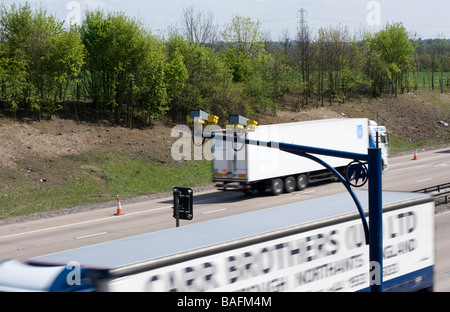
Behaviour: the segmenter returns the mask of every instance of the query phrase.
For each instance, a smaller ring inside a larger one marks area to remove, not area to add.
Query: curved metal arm
[[[360,217],[362,221],[365,235],[366,243],[366,245],[369,245],[369,230],[367,221],[363,210],[359,200],[355,194],[354,193],[351,187],[349,182],[336,170],[328,164],[320,159],[312,155],[310,155],[306,153],[293,153],[299,156],[305,157],[316,162],[320,164],[332,172],[344,185],[350,194],[354,201],[357,207]]]

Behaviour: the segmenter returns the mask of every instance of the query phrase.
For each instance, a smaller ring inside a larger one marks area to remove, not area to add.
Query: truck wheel
[[[304,190],[308,185],[308,177],[306,175],[302,174],[297,177],[297,190],[300,191]]]
[[[294,177],[290,176],[288,177],[286,177],[284,181],[284,189],[285,193],[292,193],[296,188],[296,179]]]
[[[275,178],[271,180],[271,191],[272,195],[279,195],[283,193],[284,188],[284,184],[282,179],[280,178]]]

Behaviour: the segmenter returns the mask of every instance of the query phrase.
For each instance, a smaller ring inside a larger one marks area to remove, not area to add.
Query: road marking
[[[311,194],[316,192],[316,190],[310,190],[312,191],[308,191],[296,193],[294,194],[295,196],[304,195]]]
[[[103,232],[101,233],[93,234],[91,235],[83,236],[75,238],[76,240],[80,240],[93,237],[105,235],[110,233],[108,232]]]
[[[10,238],[15,237],[34,234],[42,232],[50,231],[65,228],[92,223],[97,222],[109,220],[118,220],[119,218],[123,218],[128,216],[140,214],[145,213],[152,212],[165,209],[172,208],[172,206],[164,206],[166,207],[162,207],[148,210],[130,213],[125,214],[119,217],[115,216],[113,216],[102,218],[91,220],[80,222],[69,224],[42,229],[26,232],[19,233],[3,236],[0,237],[0,239]]]
[[[166,207],[162,207],[148,210],[136,212],[124,214],[129,216],[131,215],[135,215],[149,212],[159,211],[160,210],[164,210],[170,208],[174,208],[171,206],[164,206]]]
[[[225,211],[228,209],[226,208],[222,209],[220,209],[212,211],[205,212],[201,213],[203,215],[215,213]]]
[[[425,179],[416,181],[416,183],[420,183],[425,182],[432,180],[432,178],[429,178]]]
[[[400,171],[410,169],[415,169],[429,167],[433,167],[433,165],[429,162],[437,160],[438,161],[437,159],[445,161],[447,161],[448,157],[447,155],[439,155],[437,156],[429,157],[425,158],[429,163],[420,165],[416,165],[418,164],[418,162],[408,161],[390,164],[389,167],[388,171],[391,172]],[[395,169],[395,167],[403,167],[401,168]],[[441,166],[445,166],[445,163],[444,165]]]

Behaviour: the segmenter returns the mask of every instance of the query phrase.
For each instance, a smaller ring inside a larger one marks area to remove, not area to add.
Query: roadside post
[[[176,227],[179,227],[179,219],[188,220],[193,220],[193,190],[189,188],[181,188],[177,187],[173,189],[173,204],[174,202],[173,211],[173,216],[176,220]]]
[[[370,148],[368,152],[369,160],[368,159],[369,167],[369,185],[368,189],[369,195],[369,227],[370,231],[369,235],[370,243],[369,241],[370,267],[371,272],[370,279],[370,292],[382,292],[383,271],[382,236],[382,173],[381,148]]]

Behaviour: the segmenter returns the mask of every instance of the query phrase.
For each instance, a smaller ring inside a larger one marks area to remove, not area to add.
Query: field
[[[211,187],[211,164],[207,161],[174,161],[171,156],[171,147],[178,138],[171,138],[171,129],[176,125],[167,120],[159,120],[150,128],[139,130],[101,124],[76,123],[72,120],[55,117],[50,121],[38,122],[28,118],[17,120],[2,115],[0,121],[0,220],[20,220],[44,213],[49,214],[67,213],[78,207],[93,209],[102,205],[114,205],[118,194],[123,202],[147,198],[171,191],[173,187]],[[448,146],[450,141],[450,128],[439,124],[439,120],[450,121],[450,94],[420,90],[411,93],[401,94],[396,98],[380,98],[372,101],[354,99],[343,104],[308,109],[297,113],[280,109],[275,116],[257,115],[257,122],[263,124],[329,118],[356,117],[368,117],[386,126],[391,134],[391,153],[412,153],[414,148],[432,148],[438,146]]]
[[[440,90],[442,82],[442,88],[448,90],[450,87],[450,72],[435,72],[433,76],[430,72],[421,72],[413,73],[409,73],[409,77],[413,82],[416,81],[418,89],[432,91],[432,80],[434,80],[434,86],[435,90]]]

